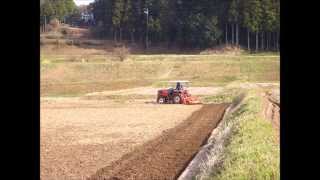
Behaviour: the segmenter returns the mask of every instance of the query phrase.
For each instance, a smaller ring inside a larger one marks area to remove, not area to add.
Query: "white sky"
[[[82,5],[87,5],[94,1],[95,0],[74,0],[74,1],[77,6]]]

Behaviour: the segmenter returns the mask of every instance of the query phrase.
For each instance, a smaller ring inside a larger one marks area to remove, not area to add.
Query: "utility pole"
[[[146,26],[146,41],[145,44],[146,42],[145,46],[146,44],[146,49],[148,49],[148,19],[149,11],[147,7],[144,11],[144,13],[145,13],[147,17]]]

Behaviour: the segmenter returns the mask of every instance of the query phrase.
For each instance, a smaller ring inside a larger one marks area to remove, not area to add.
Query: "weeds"
[[[274,141],[276,134],[270,122],[265,120],[260,117],[259,112],[261,109],[261,99],[254,93],[252,91],[243,104],[236,113],[235,112],[230,121],[234,121],[235,125],[232,131],[232,135],[228,145],[227,144],[223,163],[220,168],[212,170],[212,173],[208,179],[228,180],[239,179],[279,179],[279,158],[280,160],[279,151],[279,147]]]
[[[205,96],[200,100],[204,103],[214,103],[218,104],[221,103],[225,103],[240,102],[244,95],[245,95],[244,91],[238,88],[229,88],[231,89],[227,89],[220,93],[216,95],[212,96]]]
[[[127,59],[130,53],[129,49],[127,47],[123,46],[119,47],[114,48],[114,55],[118,60],[122,62],[123,61]]]

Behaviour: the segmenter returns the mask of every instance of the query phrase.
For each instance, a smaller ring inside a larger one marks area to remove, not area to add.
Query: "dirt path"
[[[115,179],[119,180],[130,179],[144,180],[159,179],[176,179],[187,165],[187,164],[197,152],[202,144],[203,144],[212,131],[217,125],[221,119],[228,104],[224,104],[216,105],[212,104],[210,105],[205,105],[199,110],[193,113],[191,116],[174,128],[168,130],[158,137],[137,148],[129,154],[127,154],[120,159],[111,163],[112,164],[99,170],[90,178],[91,180],[96,179]]]

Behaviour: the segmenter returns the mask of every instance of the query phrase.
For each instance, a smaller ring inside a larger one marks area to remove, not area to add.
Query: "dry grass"
[[[124,46],[120,46],[122,47],[118,47],[114,48],[113,53],[113,54],[117,59],[118,60],[122,62],[123,61],[127,59],[130,54],[129,48],[128,48]]]
[[[212,54],[216,54],[233,55],[239,55],[245,52],[245,50],[241,49],[241,47],[240,46],[225,45],[221,46],[213,48],[209,48],[199,53],[205,55]]]
[[[68,48],[64,49],[54,49],[54,46],[46,45],[48,46],[43,46],[41,49],[41,53],[43,56],[47,56],[56,57],[54,56],[61,57],[68,57],[68,55],[105,55],[106,53],[107,52],[102,49],[86,48],[84,48],[76,46],[68,46]]]
[[[123,155],[133,150],[134,147],[143,143],[161,134],[164,130],[174,127],[202,106],[159,105],[139,103],[131,104],[121,104],[110,101],[80,100],[76,98],[48,98],[41,100],[41,159],[41,179],[80,179],[95,172],[98,169],[107,165],[111,162],[119,158]]]
[[[138,87],[136,83],[143,86],[151,85],[158,87],[162,86],[160,82],[175,79],[183,79],[192,81],[194,86],[213,86],[216,84],[225,84],[237,81],[248,82],[276,82],[280,80],[279,65],[279,61],[266,59],[267,60],[226,60],[196,61],[163,61],[151,58],[150,61],[137,61],[130,58],[127,61],[121,62],[112,61],[94,62],[99,60],[88,57],[83,58],[89,63],[68,63],[64,62],[60,63],[58,59],[53,60],[47,57],[42,58],[52,63],[43,63],[41,66],[41,86],[43,94],[67,94],[70,92],[76,92],[79,87],[78,93],[84,93],[111,89],[115,90],[117,86],[121,88],[125,87],[127,88]],[[122,82],[127,83],[127,86],[119,86],[116,84],[123,84]],[[115,84],[115,89],[109,86]],[[70,88],[75,90],[70,91]]]
[[[71,82],[61,83],[57,83],[41,82],[41,86],[40,90],[41,92],[41,96],[78,96],[93,92],[96,92],[110,90],[125,89],[138,87],[150,85],[151,83],[150,81],[146,80],[120,80],[118,81],[97,81],[73,83]]]
[[[275,82],[280,80],[280,65],[278,56],[250,56],[236,55],[232,56],[224,55],[134,55],[125,56],[128,53],[124,53],[126,62],[114,61],[118,58],[113,54],[113,45],[109,43],[110,48],[88,48],[76,46],[69,46],[65,47],[62,45],[58,49],[56,45],[46,45],[41,48],[41,91],[42,95],[70,95],[106,90],[113,90],[117,89],[151,85],[155,87],[159,87],[163,86],[162,81],[177,79],[183,79],[192,81],[194,86],[201,86],[205,87],[226,84],[237,81],[242,82]],[[106,49],[112,49],[107,52]]]

